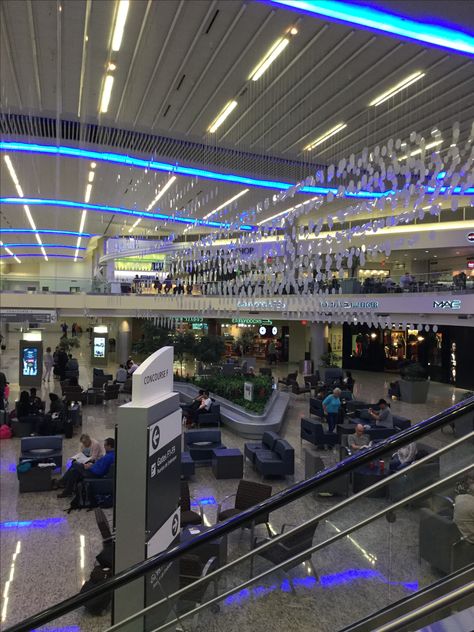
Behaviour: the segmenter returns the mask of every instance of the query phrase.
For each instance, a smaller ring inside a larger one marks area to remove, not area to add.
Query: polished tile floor
[[[309,566],[301,565],[290,571],[291,585],[286,578],[273,573],[220,603],[220,613],[202,612],[197,621],[183,620],[183,629],[190,630],[250,629],[262,632],[272,626],[282,630],[316,630],[332,632],[390,603],[431,582],[437,577],[425,563],[418,564],[417,543],[418,515],[415,509],[404,509],[397,513],[397,522],[389,523],[383,518],[326,547],[312,557],[319,576],[315,579]],[[82,511],[66,514],[69,501],[57,499],[54,492],[19,495],[15,468],[19,451],[19,438],[0,442],[1,469],[0,486],[0,583],[2,594],[1,625],[3,629],[44,608],[77,592],[88,577],[101,543],[93,512]],[[308,397],[292,395],[281,434],[295,447],[296,469],[294,478],[270,481],[274,493],[304,477],[304,449],[299,440],[299,419],[308,412]],[[236,490],[237,480],[215,480],[210,469],[200,467],[190,482],[192,497],[205,500],[206,523],[214,523],[216,514],[216,502]],[[387,504],[385,499],[361,499],[356,507],[338,510],[318,525],[314,542],[323,541]],[[419,406],[393,401],[393,410],[418,422],[458,401],[463,391],[447,385],[431,383],[428,403]],[[284,523],[296,524],[338,504],[337,499],[309,496],[271,514],[271,527],[278,531]],[[88,406],[83,409],[83,431],[100,440],[113,435],[116,416],[116,403],[105,406]],[[110,616],[92,617],[82,610],[47,626],[44,630],[82,630],[86,632],[106,629]],[[355,373],[355,397],[371,401],[386,394],[388,382],[393,378],[385,374]],[[11,383],[11,403],[18,396],[17,336],[11,335],[0,359],[0,369],[6,373]],[[232,560],[250,549],[248,533],[237,532],[229,536],[229,556]],[[85,387],[91,380],[91,366],[88,343],[84,340],[77,355],[80,363],[80,383]],[[241,564],[219,583],[220,592],[249,578],[249,566]],[[229,447],[243,447],[244,440],[223,428],[223,442]],[[64,443],[65,458],[71,457],[78,449],[78,433]],[[451,441],[450,434],[437,432],[427,440],[435,446]],[[336,453],[328,451],[320,453],[326,465],[336,462]],[[50,390],[59,391],[59,385],[53,381],[41,390],[45,400]],[[257,560],[254,573],[259,573],[271,567],[263,560]],[[247,464],[244,476],[252,481],[261,479]],[[45,344],[56,345],[57,334],[45,336]],[[285,375],[292,367],[285,365],[277,368],[278,375]],[[263,537],[267,533],[261,525],[256,532]]]

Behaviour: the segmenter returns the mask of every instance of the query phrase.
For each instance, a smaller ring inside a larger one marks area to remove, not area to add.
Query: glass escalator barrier
[[[89,593],[91,597],[113,590],[112,625],[101,624],[101,630],[130,632],[176,630],[192,631],[237,630],[268,631],[307,630],[325,632],[348,629],[406,600],[421,596],[444,576],[474,568],[474,546],[463,536],[453,519],[456,493],[474,471],[474,397],[384,441],[342,461],[307,480],[302,481],[223,522],[217,522],[225,506],[211,505],[202,508],[207,525],[187,528],[180,545],[120,573]],[[82,632],[98,629],[84,611],[87,593],[67,600],[5,631],[22,632],[47,626],[79,626]],[[132,581],[143,581],[152,600],[144,608],[123,608]],[[416,444],[416,460],[405,465],[393,456],[402,449]],[[452,436],[440,438],[441,428],[449,428]],[[327,495],[328,484],[343,496]],[[370,630],[378,627],[360,627],[353,630]]]

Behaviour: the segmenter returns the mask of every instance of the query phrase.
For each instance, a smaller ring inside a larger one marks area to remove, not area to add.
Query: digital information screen
[[[103,337],[94,337],[94,339],[93,354],[94,358],[105,358],[105,349],[106,339]]]
[[[26,347],[23,349],[22,366],[22,375],[25,376],[34,377],[38,375],[38,347]]]

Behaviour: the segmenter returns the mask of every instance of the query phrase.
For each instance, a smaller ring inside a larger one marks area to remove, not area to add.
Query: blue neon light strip
[[[205,220],[188,218],[177,216],[170,216],[159,213],[153,213],[116,207],[65,200],[61,200],[37,198],[21,198],[9,197],[5,198],[0,198],[0,204],[14,204],[21,205],[63,207],[82,209],[98,212],[105,212],[113,214],[128,215],[156,221],[167,221],[200,226],[222,228],[229,228],[231,224]],[[254,227],[247,225],[241,225],[239,228],[244,231],[252,231]]]
[[[443,26],[414,20],[366,6],[334,0],[269,0],[273,4],[280,5],[290,9],[295,9],[311,15],[322,16],[334,20],[357,25],[373,30],[413,40],[425,45],[439,47],[460,53],[474,56],[474,37],[467,33]]]
[[[241,184],[250,187],[258,187],[281,191],[289,189],[294,185],[290,183],[245,177],[235,174],[228,174],[171,164],[141,159],[115,153],[94,151],[64,146],[54,146],[29,143],[0,141],[0,149],[9,152],[19,152],[81,158],[90,160],[117,164],[163,172],[172,172],[176,175],[191,176],[237,184]],[[339,189],[331,187],[307,186],[299,189],[299,193],[326,195],[331,192],[336,195]],[[388,193],[360,191],[353,193],[345,193],[346,197],[366,198],[370,199],[382,197]],[[210,221],[203,225],[212,225]],[[196,220],[188,220],[192,223]]]
[[[47,528],[51,526],[55,526],[66,522],[66,519],[62,517],[55,517],[53,518],[48,518],[31,520],[21,521],[9,521],[0,523],[0,529],[2,530],[22,528]]]
[[[78,260],[83,259],[83,257],[71,255],[63,254],[53,254],[47,253],[48,260],[50,258],[69,258]],[[44,258],[44,254],[18,253],[14,253],[14,256],[21,258],[29,257],[32,258],[38,257],[40,258]],[[0,259],[11,258],[13,256],[6,254],[8,255],[0,255]]]
[[[30,229],[4,228],[0,227],[0,234],[36,234],[34,233],[57,235],[68,235],[76,237],[90,238],[97,235],[88,233],[72,231],[58,230],[40,229],[36,230]]]
[[[53,248],[60,249],[60,248],[76,250],[76,248],[79,250],[86,250],[86,247],[76,247],[75,245],[55,244],[43,243],[43,248]],[[30,248],[41,248],[41,245],[37,243],[3,243],[4,247],[15,248],[19,247]]]

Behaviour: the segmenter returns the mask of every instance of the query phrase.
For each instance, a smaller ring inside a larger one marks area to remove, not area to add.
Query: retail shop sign
[[[2,308],[0,312],[0,320],[7,323],[24,322],[35,323],[39,324],[44,323],[57,323],[57,310],[45,310],[23,309]]]
[[[453,300],[441,300],[437,301],[437,300],[433,301],[433,309],[440,309],[450,311],[460,310],[463,302],[459,299],[455,299]]]
[[[237,301],[237,308],[241,309],[260,310],[258,309],[278,310],[278,311],[287,309],[287,304],[285,301],[277,299],[249,300],[243,300],[245,299]]]
[[[163,395],[170,393],[173,389],[173,347],[164,347],[154,353],[142,363],[134,373],[132,377],[133,396],[132,405],[140,405],[148,403]]]
[[[364,310],[377,309],[380,307],[380,302],[375,300],[364,301],[362,300],[328,300],[320,302],[320,310],[331,309],[341,309],[345,310],[352,309],[360,309]]]

